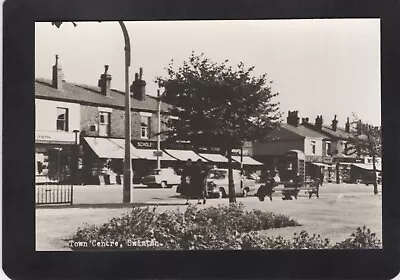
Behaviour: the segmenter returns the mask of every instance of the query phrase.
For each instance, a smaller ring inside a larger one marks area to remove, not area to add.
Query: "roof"
[[[219,163],[227,163],[228,161],[228,159],[222,155],[218,154],[203,153],[199,153],[199,155],[209,161]]]
[[[88,103],[108,107],[116,107],[125,108],[125,92],[114,89],[110,89],[110,96],[105,96],[100,93],[100,88],[92,86],[76,84],[67,82],[63,82],[63,90],[58,90],[52,87],[52,80],[37,78],[35,81],[35,97],[46,99],[53,99],[78,103]],[[133,110],[153,111],[157,111],[157,98],[149,95],[144,99],[146,100],[141,101],[131,97],[131,106]],[[168,112],[171,106],[163,102],[160,109],[164,112]]]
[[[304,137],[319,138],[326,138],[326,135],[309,128],[303,125],[296,126],[290,125],[286,123],[282,123],[281,125],[281,129],[282,128],[300,136]]]
[[[308,123],[307,126],[308,128],[313,130],[322,133],[327,136],[334,138],[343,139],[347,139],[351,137],[351,133],[346,132],[345,129],[346,128],[337,127],[337,129],[336,131],[331,128],[330,126],[324,125],[322,126],[322,130],[317,129],[315,125],[315,124]]]

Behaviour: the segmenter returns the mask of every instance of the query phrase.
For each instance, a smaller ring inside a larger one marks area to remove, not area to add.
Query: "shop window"
[[[56,125],[57,127],[57,131],[68,131],[68,109],[66,108],[57,107],[57,120]]]
[[[312,154],[316,154],[316,142],[315,141],[311,141],[311,144]]]
[[[141,138],[146,138],[146,139],[150,137],[150,131],[151,117],[147,116],[141,116]]]
[[[108,112],[100,112],[99,115],[99,136],[110,136],[110,113]]]

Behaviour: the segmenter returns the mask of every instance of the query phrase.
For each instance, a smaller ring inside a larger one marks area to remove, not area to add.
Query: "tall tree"
[[[172,105],[171,113],[179,118],[167,121],[168,130],[164,132],[170,139],[179,140],[188,140],[194,145],[212,145],[221,147],[227,153],[229,169],[228,175],[229,181],[229,202],[236,202],[232,171],[232,149],[239,147],[246,141],[261,140],[267,138],[269,132],[278,126],[281,115],[279,111],[279,103],[274,100],[278,93],[273,93],[270,86],[273,81],[268,81],[265,74],[259,77],[252,76],[254,66],[247,69],[241,61],[235,68],[228,65],[228,59],[220,64],[212,61],[203,54],[197,56],[193,51],[188,60],[183,62],[182,66],[175,69],[173,61],[166,67],[167,77],[158,77],[156,81],[160,87],[165,88],[164,101]]]
[[[382,150],[381,127],[371,125],[365,122],[358,118],[357,115],[353,114],[352,128],[351,132],[351,136],[348,142],[350,143],[348,151],[348,154],[355,154],[355,153],[359,156],[368,156],[372,157],[373,166],[374,190],[374,194],[378,194],[377,177],[376,159],[381,156]]]

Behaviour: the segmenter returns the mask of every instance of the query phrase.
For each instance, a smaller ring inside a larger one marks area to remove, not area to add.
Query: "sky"
[[[347,118],[355,114],[364,121],[374,125],[381,125],[380,28],[380,19],[310,19],[306,20],[210,21],[159,21],[125,22],[131,41],[132,60],[130,70],[130,84],[142,66],[144,79],[147,83],[146,92],[151,95],[156,95],[157,86],[154,82],[156,76],[167,76],[165,68],[173,58],[176,67],[181,66],[184,60],[188,59],[193,50],[197,54],[203,53],[215,62],[223,62],[226,58],[233,65],[243,62],[246,67],[255,66],[254,75],[258,76],[266,73],[268,79],[273,81],[272,91],[279,93],[277,100],[285,119],[289,110],[298,110],[300,118],[309,117],[313,123],[317,115],[323,115],[324,123],[330,125],[335,113],[339,122],[338,126],[343,126]],[[124,91],[124,41],[122,32],[118,22],[77,22],[77,28],[70,23],[65,23],[58,29],[49,22],[36,23],[35,58],[35,74],[37,78],[51,78],[55,55],[59,55],[65,79],[69,82],[96,86],[105,65],[109,65],[108,73],[112,75],[111,87]]]

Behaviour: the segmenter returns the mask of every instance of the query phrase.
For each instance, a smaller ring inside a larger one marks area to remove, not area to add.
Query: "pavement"
[[[295,232],[298,233],[303,230],[329,238],[334,242],[342,241],[359,227],[365,225],[380,237],[382,236],[382,198],[381,193],[374,195],[372,186],[344,184],[340,185],[332,184],[325,184],[320,189],[320,199],[313,196],[310,200],[305,193],[300,193],[298,200],[282,200],[280,193],[275,193],[271,202],[268,198],[262,203],[255,197],[237,198],[237,201],[243,203],[247,209],[258,209],[286,215],[298,221],[302,226],[262,231],[266,234],[273,236],[281,235],[286,238],[291,238]],[[82,226],[86,223],[91,224],[101,224],[108,221],[112,218],[128,212],[132,205],[155,205],[159,211],[172,210],[178,209],[183,212],[185,208],[184,199],[179,197],[175,188],[169,189],[154,189],[135,186],[132,190],[132,204],[122,204],[122,186],[115,185],[113,186],[75,186],[74,191],[74,206],[57,207],[36,207],[36,250],[42,251],[69,250],[67,243],[69,238],[76,232],[77,228]],[[228,199],[208,199],[206,205],[197,205],[203,207],[215,206],[219,204],[229,204]]]

